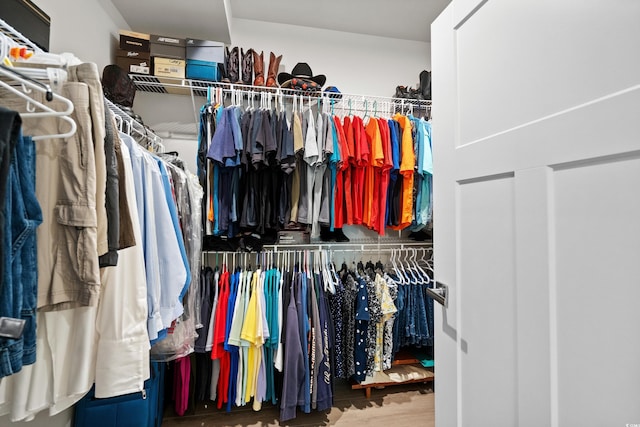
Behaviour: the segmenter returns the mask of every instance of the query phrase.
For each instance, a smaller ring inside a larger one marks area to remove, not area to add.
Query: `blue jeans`
[[[24,137],[20,134],[12,151],[7,192],[4,209],[5,220],[3,249],[4,253],[3,263],[5,272],[0,290],[0,315],[25,320],[25,325],[22,337],[18,339],[0,338],[0,378],[20,371],[23,365],[35,363],[36,347],[37,269],[36,228],[42,221],[42,213],[35,195],[35,145],[30,137]]]

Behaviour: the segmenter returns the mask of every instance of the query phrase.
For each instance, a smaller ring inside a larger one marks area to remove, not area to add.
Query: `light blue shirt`
[[[182,301],[188,289],[191,282],[191,275],[189,262],[188,260],[184,243],[184,239],[180,225],[176,203],[173,194],[168,172],[166,166],[162,160],[155,158],[159,167],[164,188],[164,192],[171,217],[172,222],[184,268],[186,273],[186,278],[181,290],[177,297],[178,299],[176,307],[180,307],[178,315],[176,312],[174,319],[175,319],[182,315],[183,310],[182,305]]]
[[[423,131],[424,145],[424,149],[422,154],[423,160],[423,171],[429,175],[433,175],[433,161],[432,152],[431,129],[432,131],[431,125],[432,124],[422,118],[420,121],[422,125]]]
[[[156,159],[139,145],[128,135],[120,134],[121,138],[130,150],[138,218],[140,222],[147,283],[148,320],[147,326],[150,339],[152,343],[165,337],[166,331],[174,319],[182,315],[183,307],[178,298],[183,291],[190,274],[183,257],[166,195],[160,168]],[[174,262],[181,258],[184,262]]]

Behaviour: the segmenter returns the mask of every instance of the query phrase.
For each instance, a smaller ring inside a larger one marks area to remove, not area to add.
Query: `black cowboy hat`
[[[326,80],[326,75],[321,75],[313,76],[311,68],[307,63],[297,63],[294,67],[291,74],[285,72],[279,73],[277,79],[279,84],[283,87],[287,87],[291,85],[291,81],[295,78],[312,81],[321,87],[325,84]]]

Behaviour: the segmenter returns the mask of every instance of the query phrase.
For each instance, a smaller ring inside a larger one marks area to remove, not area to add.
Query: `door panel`
[[[640,2],[629,0],[589,0],[585,2],[522,0],[454,1],[432,25],[434,179],[434,241],[438,280],[450,286],[448,305],[435,313],[438,390],[436,394],[436,426],[541,427],[608,426],[640,423],[640,334],[636,333],[640,318],[640,254],[640,136],[640,25]]]
[[[461,403],[464,408],[463,425],[473,425],[474,421],[482,419],[490,421],[491,425],[516,425],[517,394],[516,373],[516,328],[515,267],[514,180],[513,176],[494,179],[460,184],[458,203],[460,222],[460,278],[458,283],[459,317],[459,331],[462,337],[460,357],[461,383]],[[492,352],[481,351],[488,346]]]
[[[626,1],[629,7],[617,7],[608,1],[592,0],[578,2],[549,0],[535,2],[504,0],[489,0],[456,31],[458,62],[457,67],[460,103],[460,146],[510,128],[632,86],[640,73],[640,64],[637,58],[640,51],[640,40],[635,33],[640,13],[640,1]],[[612,69],[610,63],[619,64]]]
[[[640,201],[637,184],[640,180],[640,158],[633,157],[560,169],[554,173],[555,225],[557,266],[555,275],[557,284],[557,329],[558,401],[560,425],[603,426],[625,425],[640,420],[638,381],[640,377],[640,335],[637,330],[640,323],[640,285]]]

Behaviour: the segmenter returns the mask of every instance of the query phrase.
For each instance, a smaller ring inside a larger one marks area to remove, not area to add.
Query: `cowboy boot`
[[[222,64],[218,62],[218,70],[220,74],[220,81],[224,83],[231,83],[231,82],[228,75],[228,67],[230,52],[229,53],[229,48],[225,46],[225,50],[224,61]]]
[[[265,81],[264,80],[264,57],[262,51],[259,56],[256,51],[253,51],[254,66],[254,70],[255,78],[253,85],[256,86],[264,86]]]
[[[241,49],[241,73],[242,71],[241,80],[237,83],[247,85],[251,85],[252,81],[253,67],[253,51],[254,50],[250,49],[245,53],[243,49]]]
[[[266,83],[266,87],[277,87],[276,77],[278,72],[279,65],[283,55],[276,57],[272,51],[270,54],[270,59],[268,71],[268,77]]]
[[[239,47],[234,47],[228,52],[227,73],[228,79],[230,83],[237,83],[239,79]]]
[[[431,100],[431,71],[424,70],[419,74],[420,80],[420,90],[424,100]]]

